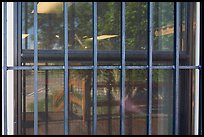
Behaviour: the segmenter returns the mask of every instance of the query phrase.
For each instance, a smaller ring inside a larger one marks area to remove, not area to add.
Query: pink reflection
[[[144,114],[143,110],[139,107],[138,100],[137,102],[138,98],[137,99],[136,95],[139,89],[136,87],[132,92],[132,93],[127,94],[125,98],[125,110],[126,112],[135,113]],[[145,97],[144,95],[143,98]],[[142,90],[144,90],[143,88]],[[142,99],[141,97],[140,99]]]

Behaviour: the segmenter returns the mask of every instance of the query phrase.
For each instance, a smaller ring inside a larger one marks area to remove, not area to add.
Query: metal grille
[[[200,73],[200,84],[202,79],[201,63],[197,66],[179,66],[179,56],[180,34],[180,22],[181,24],[180,15],[180,3],[175,1],[174,6],[174,24],[175,28],[174,35],[174,65],[166,66],[152,66],[153,51],[153,23],[153,3],[148,1],[148,48],[147,52],[148,58],[148,66],[127,66],[125,59],[126,56],[125,51],[126,50],[125,45],[126,36],[125,23],[126,23],[125,18],[125,2],[122,2],[121,7],[121,50],[120,55],[121,57],[119,66],[98,66],[97,63],[97,6],[97,2],[92,2],[93,8],[93,65],[89,66],[69,66],[68,51],[68,9],[68,3],[64,1],[64,48],[64,66],[38,66],[38,58],[39,54],[38,49],[38,31],[37,33],[38,25],[37,2],[34,2],[34,66],[7,66],[7,27],[7,2],[4,2],[4,65],[3,69],[4,73],[4,116],[5,120],[4,125],[4,134],[7,134],[7,71],[10,70],[34,70],[34,134],[37,135],[38,133],[38,74],[38,70],[63,70],[64,72],[64,134],[67,135],[69,134],[69,127],[68,123],[69,119],[68,106],[69,99],[68,97],[69,91],[68,84],[69,86],[68,74],[69,76],[68,70],[75,70],[88,69],[93,71],[93,84],[92,109],[93,114],[92,117],[92,135],[96,134],[97,128],[97,70],[102,69],[116,69],[120,70],[121,75],[120,80],[120,134],[123,135],[125,134],[125,127],[124,123],[125,119],[124,100],[125,96],[125,70],[133,69],[137,69],[148,70],[148,94],[147,117],[147,121],[146,125],[147,129],[146,133],[151,136],[152,132],[152,69],[168,69],[174,71],[174,98],[173,125],[173,134],[179,134],[179,108],[179,76],[180,78],[179,71],[182,69],[198,69]],[[201,87],[201,83],[200,86],[200,95],[202,90]],[[200,110],[200,116],[202,116],[202,112]],[[202,100],[201,95],[200,97],[200,103]],[[202,132],[202,125],[200,123],[201,129]],[[200,56],[200,61],[202,58]],[[199,53],[202,55],[202,52]]]

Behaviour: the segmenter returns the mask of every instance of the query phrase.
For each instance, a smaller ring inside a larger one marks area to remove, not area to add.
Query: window
[[[17,123],[15,127],[16,134],[38,134],[42,135],[53,134],[103,134],[107,135],[122,134],[132,135],[143,134],[192,134],[194,129],[193,122],[194,111],[195,77],[195,72],[201,70],[201,64],[196,64],[195,60],[196,56],[196,47],[195,43],[196,27],[196,3],[152,2],[81,2],[20,2],[15,4],[16,19],[17,23],[16,25],[15,66],[15,81],[17,86],[15,88],[15,97],[17,101],[15,105]]]

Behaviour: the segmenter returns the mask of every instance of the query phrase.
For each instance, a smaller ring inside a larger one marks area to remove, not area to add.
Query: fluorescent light
[[[97,36],[97,40],[110,39],[108,38],[118,37],[118,35],[100,35],[102,36]],[[86,40],[93,40],[93,38],[89,38]]]
[[[28,34],[22,34],[22,39],[24,39],[30,35]]]
[[[63,2],[39,2],[38,5],[37,9],[37,13],[49,14],[50,13],[62,13],[63,11]],[[72,5],[72,2],[68,2],[68,7]],[[31,12],[34,13],[34,11]]]

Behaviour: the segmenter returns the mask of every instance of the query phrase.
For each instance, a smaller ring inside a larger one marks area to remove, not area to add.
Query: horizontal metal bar
[[[148,66],[127,66],[124,68],[129,69],[148,69]]]
[[[176,67],[172,66],[152,66],[152,69],[174,69]]]
[[[69,66],[68,69],[76,70],[87,69],[93,69],[93,66]]]
[[[34,70],[34,66],[15,66],[13,67],[7,67],[7,70]]]
[[[121,66],[98,66],[98,69],[121,69]]]
[[[7,70],[34,70],[34,66],[9,66],[8,65]],[[41,70],[64,70],[64,66],[39,66],[38,69]],[[69,66],[68,69],[74,70],[89,69],[93,69],[93,66]],[[125,69],[147,69],[150,67],[148,66],[125,66]],[[173,66],[152,66],[152,69],[175,69],[175,68],[174,64]],[[121,69],[121,66],[99,66],[96,68],[101,69]],[[201,69],[201,66],[179,66],[179,69]]]
[[[179,69],[201,69],[201,66],[179,66]]]
[[[39,66],[39,70],[63,70],[64,68],[64,66]]]

